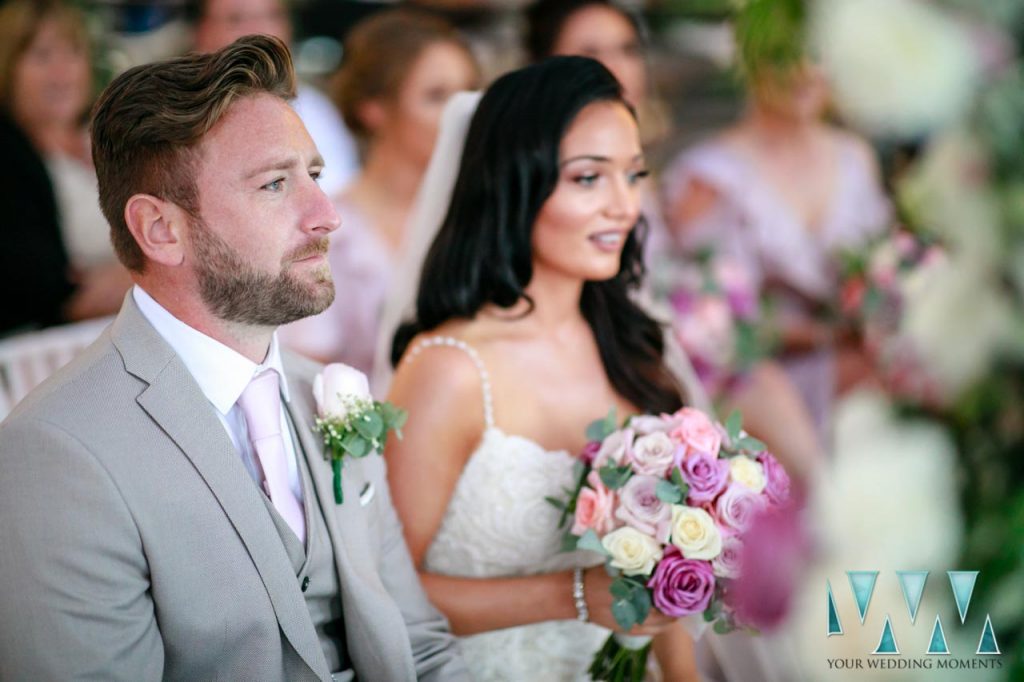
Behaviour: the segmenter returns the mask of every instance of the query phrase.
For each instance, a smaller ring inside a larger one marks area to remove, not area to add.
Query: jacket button
[[[307,576],[303,578],[301,585],[301,590],[304,594],[307,590],[310,582],[310,578]]]

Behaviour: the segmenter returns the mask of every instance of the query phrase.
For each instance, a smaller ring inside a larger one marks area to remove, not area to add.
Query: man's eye
[[[284,178],[279,178],[263,186],[262,188],[272,192],[280,192],[283,188]]]

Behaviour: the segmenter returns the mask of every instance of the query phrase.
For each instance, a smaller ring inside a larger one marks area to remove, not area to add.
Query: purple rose
[[[756,459],[761,463],[765,474],[766,484],[764,491],[771,503],[776,506],[784,504],[789,500],[791,482],[787,472],[774,456],[766,451],[762,451]]]
[[[614,515],[626,524],[643,533],[653,537],[661,543],[667,543],[671,530],[671,507],[656,496],[656,487],[659,481],[656,477],[640,474],[632,476],[629,480],[619,491],[619,504]]]
[[[731,585],[727,601],[735,610],[737,618],[741,623],[769,631],[784,622],[794,605],[795,596],[806,571],[811,552],[810,534],[805,526],[800,510],[792,503],[776,508],[770,508],[757,516],[749,530],[742,535],[743,546],[740,575]]]
[[[750,526],[756,515],[764,509],[765,505],[763,498],[746,486],[737,482],[732,482],[717,500],[715,504],[715,515],[720,522],[728,528],[738,531],[744,531]]]
[[[691,454],[680,462],[680,468],[683,480],[689,485],[688,503],[692,506],[698,506],[702,504],[712,502],[715,498],[725,487],[728,481],[730,468],[727,460],[723,460],[709,454],[699,452]]]
[[[653,575],[647,585],[653,592],[653,604],[663,613],[672,617],[681,617],[703,612],[708,606],[713,595],[715,587],[715,579],[710,561],[686,559],[676,546],[670,546],[657,566]]]
[[[578,457],[584,464],[591,464],[599,451],[601,447],[601,441],[589,441],[580,453]]]

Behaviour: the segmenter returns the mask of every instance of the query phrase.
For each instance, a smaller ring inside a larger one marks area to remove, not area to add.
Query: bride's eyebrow
[[[585,160],[602,163],[611,163],[612,159],[609,157],[598,155],[579,155],[577,156],[571,157],[560,162],[559,168],[563,168],[569,164],[578,161]],[[639,153],[632,158],[631,162],[636,162],[643,161],[643,154]]]

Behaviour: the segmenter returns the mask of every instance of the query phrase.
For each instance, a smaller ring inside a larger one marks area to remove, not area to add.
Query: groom
[[[316,181],[323,161],[287,99],[294,95],[294,75],[286,46],[272,37],[247,37],[216,53],[185,57],[132,69],[115,80],[100,97],[93,119],[93,148],[101,200],[117,252],[136,282],[115,322],[97,343],[23,402],[0,428],[0,680],[89,678],[135,680],[461,680],[468,677],[443,617],[427,602],[405,547],[377,457],[347,462],[343,505],[333,502],[330,467],[313,432],[312,365],[280,352],[273,332],[278,325],[324,310],[335,294],[324,252],[340,220]]]

